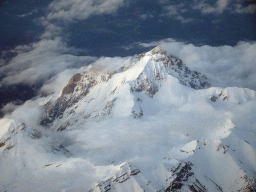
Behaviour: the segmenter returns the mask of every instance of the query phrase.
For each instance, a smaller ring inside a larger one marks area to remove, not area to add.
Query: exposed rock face
[[[89,190],[89,192],[94,192],[98,191],[103,192],[112,191],[117,186],[129,180],[130,178],[135,176],[140,173],[140,170],[133,166],[128,163],[126,163],[120,166],[120,171],[114,176],[106,180],[101,182],[94,187],[93,189]]]
[[[46,104],[47,111],[46,114],[46,118],[42,120],[41,124],[46,125],[46,126],[51,124],[56,118],[62,118],[64,111],[68,108],[72,106],[76,103],[83,97],[84,97],[89,93],[91,88],[98,84],[107,82],[109,80],[110,76],[109,74],[98,74],[91,70],[89,70],[83,73],[78,73],[73,76],[70,80],[68,84],[64,88],[61,95],[54,103],[50,103],[50,102]]]
[[[210,82],[208,81],[206,76],[198,72],[189,70],[187,66],[178,58],[174,56],[167,56],[166,57],[165,52],[162,51],[160,47],[157,47],[151,51],[154,56],[154,54],[158,54],[161,56],[155,60],[157,62],[162,61],[162,62],[165,67],[167,73],[179,79],[180,83],[186,86],[191,87],[195,89],[200,89],[207,88],[210,86]]]
[[[163,64],[158,62],[154,63],[153,62],[149,62],[145,67],[145,69],[143,70],[135,81],[130,82],[131,90],[133,92],[140,92],[144,91],[146,93],[151,97],[158,91],[160,83],[165,80],[167,73],[166,75],[165,69]]]
[[[167,192],[171,192],[175,191],[176,192],[181,191],[179,192],[188,190],[192,192],[207,192],[206,188],[194,177],[194,173],[192,172],[192,168],[193,164],[190,162],[182,162],[178,164],[178,166],[173,170],[172,171],[173,173],[171,178],[176,178],[172,180],[169,187],[164,191]]]
[[[136,58],[139,60],[146,56],[151,56],[150,60],[153,61],[148,63],[142,73],[138,77],[135,82],[131,83],[131,91],[142,92],[140,91],[145,91],[148,95],[152,97],[159,89],[159,83],[165,80],[167,75],[168,74],[172,76],[177,78],[180,82],[180,83],[184,85],[195,89],[199,89],[208,88],[210,85],[210,83],[205,76],[195,71],[190,71],[186,65],[181,60],[174,56],[166,56],[166,53],[159,47],[157,47],[150,51],[151,52],[141,54]]]
[[[62,95],[65,95],[73,93],[75,88],[76,87],[78,82],[81,80],[82,76],[82,74],[80,73],[78,73],[74,75],[70,80],[67,86],[65,87],[64,88],[62,92]]]
[[[11,120],[7,120],[8,123],[10,123],[10,127],[7,133],[0,138],[0,149],[2,149],[6,152],[7,152],[13,148],[15,146],[18,139],[21,135],[23,135],[32,139],[39,139],[42,137],[42,133],[39,130],[28,127],[23,123],[17,122]]]
[[[210,82],[208,81],[206,76],[198,72],[189,70],[183,62],[179,59],[173,56],[171,56],[170,59],[171,60],[173,65],[171,68],[173,70],[167,69],[167,72],[173,76],[178,78],[181,84],[191,87],[195,89],[200,89],[207,88],[210,86]]]
[[[244,186],[238,191],[241,192],[255,192],[256,190],[256,179],[254,178],[248,178],[248,176],[246,175],[244,176],[240,179],[244,180]]]

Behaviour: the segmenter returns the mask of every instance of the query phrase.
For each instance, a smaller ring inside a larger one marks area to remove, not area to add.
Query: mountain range
[[[87,67],[85,71],[75,74],[59,93],[36,98],[32,102],[39,103],[41,112],[35,120],[38,125],[28,123],[6,116],[0,120],[0,191],[49,191],[134,192],[147,192],[190,191],[194,192],[209,191],[256,191],[256,121],[255,117],[256,109],[256,91],[245,88],[231,87],[224,88],[213,87],[205,75],[189,69],[183,61],[173,55],[167,54],[165,50],[158,46],[150,51],[131,58],[130,62],[115,66],[104,66],[91,65]]]

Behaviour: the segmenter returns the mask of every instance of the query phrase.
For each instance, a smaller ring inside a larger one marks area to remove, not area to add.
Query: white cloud
[[[149,14],[142,14],[140,17],[140,19],[145,20],[149,18],[153,18],[153,15]]]
[[[168,12],[169,15],[177,15],[178,13],[178,6],[174,5],[170,5],[165,8]]]
[[[38,9],[34,9],[30,12],[25,14],[18,15],[17,17],[23,18],[31,15],[36,14],[38,13]]]
[[[39,123],[40,119],[41,116],[42,118],[43,112],[44,112],[42,108],[39,104],[39,100],[34,101],[30,100],[29,100],[22,105],[16,108],[11,114],[6,116],[6,118],[10,118],[9,117],[17,120],[33,127],[37,127]]]
[[[49,6],[50,13],[47,15],[47,19],[50,20],[56,19],[58,20],[62,20],[67,22],[71,22],[75,20],[82,20],[87,19],[90,15],[94,15],[107,14],[114,12],[121,6],[123,5],[125,1],[123,0],[58,0],[60,1],[54,0]]]
[[[242,13],[248,14],[252,14],[256,13],[256,6],[255,4],[251,4],[246,7],[244,7],[240,4],[236,4],[235,7],[234,13],[235,11],[235,13],[244,14]]]
[[[125,5],[126,0],[55,0],[49,4],[48,9],[48,14],[37,20],[43,25],[44,29],[45,27],[45,32],[41,36],[42,39],[50,39],[54,37],[58,37],[62,31],[62,28],[56,23],[60,22],[70,23],[74,22],[78,20],[85,20],[92,15],[110,14],[115,12],[118,8]]]
[[[51,78],[44,84],[40,90],[41,93],[48,94],[56,93],[56,94],[61,92],[63,88],[67,85],[71,77],[75,74],[79,72],[84,69],[85,71],[85,67],[81,67],[80,69],[67,69],[62,72],[59,73]]]
[[[202,1],[201,1],[195,5],[194,4],[193,9],[199,10],[204,14],[208,14],[213,13],[220,14],[224,12],[222,11],[225,11],[230,3],[230,0],[218,0],[214,6],[212,6],[208,3],[206,3],[208,2],[204,0]]]
[[[41,35],[41,39],[53,39],[51,38],[56,37],[60,36],[61,32],[62,32],[62,28],[61,27],[54,24],[45,19],[45,17],[42,17],[40,20],[41,24],[43,25],[45,30],[43,34]]]
[[[5,113],[3,114],[8,114],[12,112],[17,108],[18,108],[18,105],[15,105],[15,103],[9,103],[5,105],[1,110],[1,112]]]
[[[185,8],[185,4],[181,3],[182,4],[174,5],[165,5],[164,8],[165,12],[161,15],[164,16],[171,17],[179,21],[184,24],[187,23],[191,23],[195,20],[192,18],[184,18],[186,17],[182,16],[182,13],[187,12],[187,9]],[[161,2],[160,0],[160,3],[167,3],[165,2]]]
[[[56,74],[68,68],[79,68],[92,62],[96,60],[96,57],[84,56],[77,56],[70,54],[76,52],[76,49],[67,47],[59,37],[53,40],[42,40],[29,46],[20,46],[16,47],[13,51],[17,52],[17,56],[12,59],[7,65],[1,67],[1,74],[7,76],[2,80],[2,84],[12,84],[23,83],[31,85],[35,84],[39,82],[44,81]]]
[[[189,18],[184,18],[183,16],[179,15],[175,17],[176,19],[180,21],[184,24],[188,23],[192,23],[194,20],[195,19]]]
[[[217,5],[217,9],[220,11],[222,11],[226,9],[230,2],[230,0],[218,0],[216,4]]]
[[[238,13],[243,14],[241,13],[248,14],[252,14],[256,13],[256,5],[252,3],[246,6],[244,6],[241,4],[247,0],[238,0],[234,1],[228,0],[217,0],[217,2],[213,6],[208,3],[207,0],[202,0],[194,5],[192,9],[199,10],[204,14],[221,14],[225,11],[227,11],[233,13]]]
[[[120,71],[120,70],[122,67],[126,67],[130,65],[132,61],[132,57],[112,57],[114,58],[108,57],[101,57],[101,58],[94,62],[92,65],[93,66],[101,71],[101,72],[106,73],[114,73]]]
[[[188,67],[192,69],[200,72],[206,75],[211,82],[213,86],[228,87],[232,86],[248,88],[256,90],[256,42],[247,43],[249,42],[241,42],[234,46],[226,46],[212,47],[207,45],[203,46],[196,46],[192,44],[186,44],[181,42],[177,42],[172,39],[167,39],[162,41],[149,43],[142,43],[139,45],[146,47],[161,45],[168,53],[176,56],[183,60],[183,61]]]

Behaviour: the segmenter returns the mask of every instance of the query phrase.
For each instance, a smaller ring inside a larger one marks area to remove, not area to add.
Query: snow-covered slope
[[[56,100],[48,102],[46,106],[47,116],[42,122],[42,124],[47,125],[51,124],[56,119],[62,119],[63,115],[67,117],[74,111],[79,111],[74,109],[78,107],[81,103],[86,102],[86,107],[89,108],[87,115],[92,116],[92,108],[98,108],[94,105],[101,107],[105,107],[103,109],[93,110],[100,113],[93,116],[101,116],[109,112],[112,108],[113,104],[118,97],[122,98],[122,105],[129,103],[130,98],[124,98],[123,94],[134,96],[136,92],[144,92],[152,98],[160,88],[163,83],[166,82],[169,77],[175,77],[175,79],[179,80],[180,84],[197,89],[207,88],[210,84],[205,76],[197,72],[189,70],[181,60],[172,56],[167,57],[160,47],[157,47],[149,52],[141,54],[134,59],[130,66],[122,66],[114,71],[102,73],[103,72],[96,68],[90,68],[83,73],[78,73],[71,78],[68,84],[63,90],[61,96]],[[130,108],[135,108],[135,113],[137,114],[136,110],[137,106],[130,102]],[[127,109],[122,113],[127,113],[129,116],[132,109]],[[83,113],[88,110],[81,109]],[[68,108],[73,108],[70,110],[65,110]],[[99,105],[99,103],[105,103],[103,104]],[[64,128],[60,128],[61,131]]]
[[[131,63],[108,70],[90,65],[84,73],[79,73],[72,77],[61,93],[40,99],[41,104],[45,111],[45,116],[39,119],[41,126],[32,127],[14,119],[0,119],[0,148],[1,152],[0,161],[0,191],[88,191],[92,192],[153,191],[256,191],[256,121],[255,117],[256,109],[256,101],[255,91],[237,87],[223,88],[209,87],[210,84],[205,76],[197,72],[189,70],[181,60],[173,56],[167,55],[159,46],[134,58]]]

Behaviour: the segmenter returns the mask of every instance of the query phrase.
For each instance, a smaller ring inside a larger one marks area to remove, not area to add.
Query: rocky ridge
[[[204,89],[209,87],[211,83],[207,80],[206,76],[194,71],[189,70],[187,66],[179,59],[174,56],[167,56],[165,52],[159,47],[157,47],[146,53],[142,53],[136,57],[129,67],[122,67],[113,74],[106,73],[102,74],[98,68],[90,68],[84,72],[75,74],[64,88],[60,97],[55,101],[50,101],[45,105],[46,113],[46,117],[41,122],[42,125],[49,126],[53,123],[55,119],[61,119],[65,113],[66,109],[70,108],[79,102],[83,98],[85,98],[96,85],[105,84],[116,74],[123,76],[122,80],[117,87],[112,90],[109,94],[114,95],[117,89],[127,83],[129,84],[131,92],[144,92],[152,98],[158,91],[161,86],[161,82],[165,81],[169,75],[178,79],[181,84],[196,89]],[[127,80],[125,73],[135,66],[140,64],[141,61],[146,64],[139,69],[142,71],[137,71],[133,79]],[[140,108],[139,112],[131,111],[131,112],[135,118],[143,116],[143,110]]]

